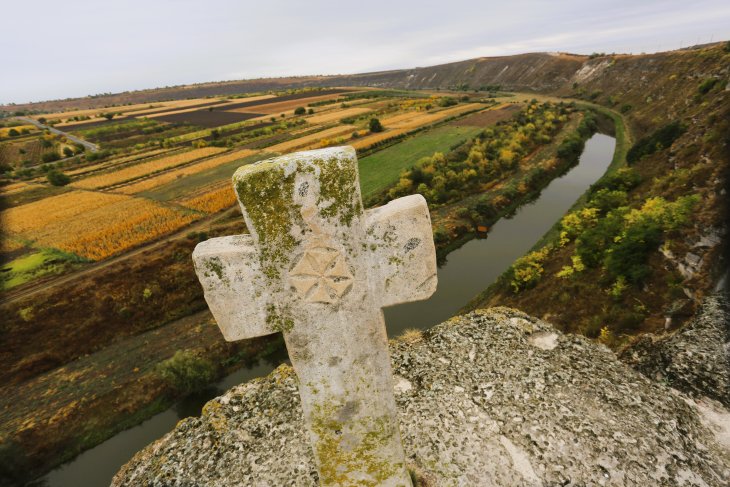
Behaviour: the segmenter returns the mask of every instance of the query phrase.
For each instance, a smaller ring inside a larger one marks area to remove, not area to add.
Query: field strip
[[[363,149],[379,142],[397,137],[409,132],[407,129],[391,129],[384,132],[380,132],[376,134],[367,135],[358,139],[351,140],[348,145],[352,146],[356,149]]]
[[[128,114],[131,116],[136,116],[136,118],[154,118],[171,115],[194,112],[197,111],[205,111],[209,109],[206,107],[196,107],[192,108],[183,108],[178,110],[168,111],[157,113],[154,111],[134,113]],[[230,100],[211,107],[216,111],[227,111],[226,106],[239,102],[241,100]],[[265,99],[273,98],[275,95],[263,95],[259,97],[252,97],[252,100]],[[235,112],[239,114],[244,112]],[[246,113],[252,112],[250,111]]]
[[[227,110],[228,111],[239,113],[250,113],[277,114],[292,110],[301,106],[306,107],[308,103],[330,99],[336,99],[342,96],[342,94],[330,94],[328,95],[323,95],[306,98],[276,102]]]
[[[166,207],[148,200],[129,196],[77,190],[6,210],[1,213],[6,229],[13,235],[18,235],[34,241],[39,246],[56,248],[95,260],[102,259],[183,227],[198,218],[195,214]]]
[[[442,110],[437,112],[416,112],[396,115],[382,120],[382,124],[386,127],[397,129],[401,128],[410,129],[418,128],[422,126],[431,124],[449,117],[457,115],[484,107],[484,105],[479,103],[460,105]]]
[[[343,126],[338,126],[305,136],[283,142],[266,148],[267,151],[274,152],[289,152],[293,150],[307,146],[313,143],[318,142],[323,139],[335,137],[354,132],[357,128],[351,125],[345,125]]]
[[[139,153],[124,157],[114,159],[110,159],[98,164],[83,167],[69,171],[65,171],[65,174],[72,176],[81,175],[117,166],[125,163],[149,158],[171,152],[175,149],[158,149],[150,151]]]
[[[72,187],[84,189],[97,189],[114,185],[129,181],[157,172],[191,162],[191,161],[215,154],[226,150],[225,148],[209,147],[205,147],[172,155],[130,166],[117,171],[109,172],[79,180],[72,183]]]
[[[126,194],[133,194],[148,190],[190,175],[194,174],[226,164],[241,159],[257,154],[256,150],[243,149],[206,159],[200,162],[189,165],[182,168],[170,171],[127,185],[114,189],[115,192]]]
[[[229,208],[236,203],[236,197],[234,191],[232,190],[230,181],[226,179],[212,183],[208,185],[198,189],[194,192],[177,199],[173,201],[182,206],[208,213],[215,213],[224,209]]]
[[[91,116],[90,119],[79,121],[71,121],[60,124],[56,124],[56,127],[67,126],[99,120],[103,120],[103,117],[96,117],[100,113],[121,113],[125,116],[131,115],[143,112],[150,112],[167,109],[176,108],[184,108],[192,105],[215,102],[216,98],[196,98],[192,99],[177,100],[143,103],[131,105],[126,105],[78,110],[66,112],[59,112],[34,116],[34,118],[43,117],[49,120],[58,118],[63,119],[67,119],[76,116]]]
[[[368,108],[357,108],[350,108],[327,112],[320,115],[315,115],[305,118],[308,123],[315,124],[322,124],[341,120],[339,119],[361,115],[372,110]]]

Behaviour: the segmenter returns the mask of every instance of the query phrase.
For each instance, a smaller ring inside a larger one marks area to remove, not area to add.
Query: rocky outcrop
[[[496,308],[451,319],[421,335],[412,333],[392,344],[396,395],[403,438],[410,468],[423,485],[531,486],[536,485],[690,485],[725,486],[730,480],[730,445],[714,433],[701,408],[668,387],[651,381],[620,362],[612,352],[579,336],[564,335],[541,321],[509,308]],[[318,479],[302,420],[296,377],[288,366],[282,366],[269,376],[237,387],[207,404],[201,417],[182,420],[176,429],[135,456],[114,478],[113,486],[189,486],[270,485],[315,486]]]
[[[708,397],[723,403],[725,407],[730,407],[730,304],[726,295],[714,295],[705,299],[696,317],[689,323],[676,332],[667,336],[644,335],[620,354],[621,359],[648,377],[657,381],[663,382],[694,397]]]

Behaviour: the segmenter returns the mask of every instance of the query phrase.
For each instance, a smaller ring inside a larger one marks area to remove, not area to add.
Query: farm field
[[[3,242],[0,254],[8,267],[5,276],[11,287],[23,286],[50,274],[70,272],[87,262],[105,260],[154,241],[235,205],[229,179],[238,167],[283,153],[342,144],[375,153],[362,159],[362,182],[365,196],[381,190],[398,178],[399,173],[420,158],[448,148],[479,130],[476,125],[427,127],[491,105],[466,98],[457,103],[451,94],[346,88],[329,89],[305,89],[279,93],[259,93],[135,104],[32,115],[37,120],[54,120],[60,128],[99,145],[98,153],[80,152],[61,135],[48,136],[39,131],[24,135],[10,150],[19,150],[10,163],[13,169],[0,193]],[[377,153],[379,142],[423,129],[427,130]],[[370,132],[369,119],[378,117],[386,128],[381,132]],[[59,173],[70,180],[52,184],[48,173]]]
[[[134,165],[115,171],[85,178],[73,183],[74,187],[85,189],[94,189],[106,187],[126,182],[163,170],[172,168],[208,156],[224,151],[225,149],[213,147],[207,147],[193,150]]]
[[[478,127],[466,127],[443,126],[416,135],[388,148],[382,150],[359,160],[361,190],[364,199],[368,199],[396,182],[402,171],[412,166],[421,158],[430,156],[437,152],[446,152],[453,146],[458,144],[479,133],[482,129]]]
[[[160,205],[147,200],[121,195],[82,191],[74,191],[3,211],[4,228],[10,235],[33,241],[38,246],[55,248],[91,260],[100,260],[182,227],[196,219],[196,215]]]

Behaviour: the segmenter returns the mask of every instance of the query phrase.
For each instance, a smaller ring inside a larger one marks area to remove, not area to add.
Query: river
[[[587,141],[578,165],[563,176],[552,181],[533,202],[522,206],[511,217],[499,220],[490,230],[487,238],[474,239],[450,253],[438,271],[438,289],[430,299],[385,309],[386,326],[390,337],[396,336],[409,328],[428,328],[451,317],[473,297],[486,288],[518,258],[528,251],[596,180],[604,174],[612,159],[615,147],[615,138],[601,134],[596,134]],[[204,403],[232,387],[257,377],[265,376],[287,359],[283,351],[279,355],[232,373],[213,386],[181,401],[171,408],[134,427],[120,433],[28,485],[37,487],[108,486],[113,476],[136,452],[173,429],[180,419],[199,414]]]

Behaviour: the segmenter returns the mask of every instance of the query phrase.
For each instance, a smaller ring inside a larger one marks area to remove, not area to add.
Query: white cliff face
[[[703,422],[703,415],[695,404],[664,385],[653,382],[620,362],[610,350],[577,336],[563,335],[542,321],[508,308],[495,308],[452,319],[424,333],[422,340],[394,341],[391,347],[396,401],[407,464],[422,485],[516,486],[549,485],[606,485],[726,486],[730,480],[730,453]],[[284,365],[267,378],[243,384],[207,404],[202,417],[183,420],[174,431],[141,452],[118,473],[113,486],[155,485],[256,486],[272,485],[315,486],[318,478],[302,415],[295,373]]]

